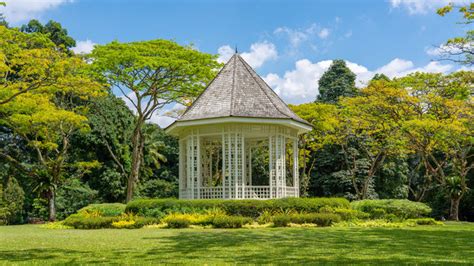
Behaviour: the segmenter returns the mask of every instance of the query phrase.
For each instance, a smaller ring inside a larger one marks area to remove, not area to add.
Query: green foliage
[[[283,227],[288,226],[289,223],[300,224],[315,224],[322,227],[325,226],[329,226],[333,224],[341,221],[341,217],[337,214],[329,213],[296,213],[292,214],[280,214],[273,216],[272,220],[274,224],[274,226],[279,227]]]
[[[91,65],[101,80],[119,89],[122,93],[131,103],[136,111],[137,117],[133,126],[134,130],[130,141],[132,145],[131,164],[131,171],[128,176],[126,202],[130,201],[134,195],[136,182],[140,180],[140,169],[144,156],[144,147],[146,139],[143,129],[146,121],[150,119],[153,114],[171,102],[178,102],[186,105],[203,90],[204,86],[213,78],[220,64],[215,61],[215,56],[203,53],[190,46],[182,46],[173,41],[163,40],[148,41],[127,43],[121,43],[114,41],[106,45],[97,45],[90,56]],[[156,156],[148,162],[157,162]]]
[[[419,218],[430,215],[431,211],[431,208],[425,204],[420,202],[415,202],[407,200],[363,200],[359,201],[350,202],[353,209],[364,212],[370,214],[370,217],[375,219],[382,218],[391,217],[395,216],[397,218],[402,219]]]
[[[38,20],[34,19],[29,21],[27,25],[22,25],[20,29],[22,32],[31,33],[41,33],[47,35],[50,40],[57,46],[64,50],[68,50],[73,47],[76,46],[76,42],[73,38],[69,36],[67,30],[62,27],[60,23],[52,20],[50,20],[47,24],[43,25]]]
[[[25,198],[25,194],[23,190],[16,179],[12,177],[9,177],[4,184],[0,184],[0,224],[17,224],[23,222],[23,209]]]
[[[73,214],[68,217],[64,220],[64,225],[73,227],[76,229],[92,229],[109,228],[111,227],[113,222],[119,221],[121,219],[118,217],[113,217],[91,216],[85,216],[82,214],[77,213],[79,214]]]
[[[337,103],[340,97],[349,97],[357,95],[357,90],[355,86],[355,80],[356,76],[346,65],[345,60],[334,60],[329,68],[322,76],[319,80],[319,94],[316,101],[327,103]]]
[[[169,228],[187,228],[190,226],[190,222],[188,219],[181,217],[171,217],[167,219],[166,220],[167,224]]]
[[[91,189],[88,185],[83,183],[77,179],[71,179],[66,181],[66,182],[57,192],[56,205],[57,203],[57,218],[61,220],[72,214],[76,212],[80,209],[96,201],[98,197],[98,192]]]
[[[190,212],[203,212],[210,209],[217,208],[223,210],[226,214],[256,218],[260,216],[263,212],[268,211],[272,212],[281,211],[312,212],[318,212],[321,207],[326,206],[334,207],[349,208],[349,203],[346,199],[340,198],[286,198],[284,199],[262,200],[189,200],[167,199],[137,199],[127,204],[126,212],[132,212],[136,214],[146,216],[152,213],[164,213],[179,212],[183,213]]]
[[[116,217],[121,215],[125,213],[126,204],[116,203],[103,203],[101,204],[91,204],[79,210],[78,209],[78,214],[95,213],[99,216],[108,217]]]
[[[213,227],[218,228],[240,228],[245,224],[251,223],[253,220],[249,217],[225,215],[219,215],[215,217],[214,217],[212,221],[212,223]]]
[[[112,204],[92,204],[80,210],[76,214],[72,214],[63,221],[64,225],[73,227],[76,229],[90,229],[113,228],[119,228],[117,229],[126,228],[131,229],[140,228],[146,225],[159,223],[159,219],[148,217],[142,217],[131,214],[124,213],[125,204],[114,203]]]

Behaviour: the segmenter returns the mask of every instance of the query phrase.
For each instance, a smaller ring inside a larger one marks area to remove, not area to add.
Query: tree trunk
[[[451,197],[451,201],[450,210],[449,220],[458,221],[459,221],[459,207],[460,201],[462,197],[458,196],[454,196],[456,197]]]
[[[48,219],[51,223],[52,222],[56,220],[56,214],[55,197],[55,193],[54,189],[51,189],[48,194],[48,201],[49,215]]]
[[[139,173],[141,165],[142,160],[141,159],[143,151],[143,141],[142,134],[141,125],[137,125],[133,133],[132,140],[132,164],[131,171],[128,177],[127,185],[127,189],[126,202],[132,201],[133,197],[135,185],[139,178]]]

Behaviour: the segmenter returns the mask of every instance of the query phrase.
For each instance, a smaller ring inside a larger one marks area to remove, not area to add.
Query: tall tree
[[[73,38],[68,35],[68,31],[58,22],[51,20],[45,25],[35,19],[28,21],[28,24],[24,25],[20,28],[22,32],[31,33],[41,33],[46,35],[56,46],[65,51],[69,51],[69,49],[75,46],[77,42]]]
[[[19,168],[36,177],[39,187],[49,201],[50,220],[55,220],[55,191],[61,184],[64,177],[64,171],[67,167],[72,172],[76,170],[82,174],[94,164],[82,163],[76,163],[70,164],[67,160],[67,156],[70,149],[70,138],[72,134],[88,127],[84,109],[70,104],[78,99],[88,99],[102,94],[102,86],[89,77],[88,70],[89,66],[82,59],[70,56],[59,49],[42,33],[27,34],[0,26],[1,44],[0,52],[4,59],[0,64],[1,85],[0,96],[0,122],[12,129],[13,133],[23,139],[34,152],[35,156],[32,163],[18,161],[4,150],[4,147],[0,148],[0,154]]]
[[[448,75],[425,73],[415,73],[403,78],[399,81],[404,87],[409,88],[410,92],[417,99],[411,103],[413,114],[412,118],[404,122],[402,129],[407,136],[409,148],[419,154],[426,169],[429,174],[427,178],[433,177],[446,191],[450,200],[450,219],[459,220],[459,204],[468,189],[466,180],[467,175],[474,166],[472,146],[474,134],[472,124],[474,117],[474,109],[471,101],[474,85],[474,73],[460,71]]]
[[[101,46],[97,46],[91,54],[92,64],[95,69],[107,83],[121,91],[133,107],[137,116],[135,122],[131,140],[132,146],[132,156],[131,171],[127,183],[127,196],[125,200],[129,201],[133,198],[135,184],[137,183],[143,158],[143,151],[146,137],[143,133],[143,125],[153,114],[172,102],[181,102],[198,95],[204,87],[214,76],[219,66],[214,56],[200,52],[189,46],[181,46],[172,41],[164,40],[154,40],[152,41],[125,43],[114,42]]]
[[[401,104],[400,102],[410,97],[407,91],[384,80],[378,80],[370,83],[368,87],[363,89],[360,96],[343,98],[341,100],[341,111],[339,117],[341,126],[337,133],[337,142],[342,148],[347,168],[351,177],[353,186],[356,193],[357,198],[364,199],[369,196],[369,188],[373,184],[375,175],[382,167],[387,157],[394,156],[402,156],[407,153],[404,142],[404,137],[401,133],[401,123],[409,114],[407,104]],[[367,168],[363,170],[362,178],[357,178],[358,174],[361,170],[357,161],[357,157],[362,157],[367,163]],[[357,152],[350,148],[350,144],[355,141],[357,144]]]
[[[317,98],[317,101],[328,103],[337,103],[340,97],[354,96],[357,94],[357,90],[355,86],[355,80],[356,76],[346,65],[345,60],[334,60],[329,68],[322,76],[319,80],[319,94]]]

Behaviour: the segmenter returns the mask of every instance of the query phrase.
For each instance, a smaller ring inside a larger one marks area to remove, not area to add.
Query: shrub
[[[216,228],[241,228],[244,224],[248,224],[252,222],[253,221],[251,218],[240,216],[219,215],[214,217],[212,221],[212,225]]]
[[[23,222],[23,207],[25,198],[25,194],[22,188],[16,179],[12,177],[8,177],[5,186],[2,186],[0,179],[0,224],[17,224]]]
[[[122,229],[131,229],[135,228],[135,223],[137,223],[133,220],[120,220],[118,221],[112,222],[112,224],[111,224],[113,228]]]
[[[117,203],[105,203],[101,204],[91,204],[79,210],[78,213],[87,216],[87,215],[109,217],[115,217],[124,214],[126,206],[125,204]]]
[[[425,204],[420,202],[414,202],[407,200],[384,199],[386,200],[367,200],[355,201],[351,203],[352,208],[356,210],[368,213],[371,216],[369,217],[375,219],[382,218],[389,218],[395,216],[400,219],[419,218],[427,216],[431,213],[431,208]]]
[[[134,221],[135,221],[135,227],[133,228],[141,228],[145,226],[156,224],[158,224],[160,223],[160,219],[155,218],[151,217],[136,217]]]
[[[188,214],[175,213],[171,213],[163,218],[163,222],[169,223],[170,220],[187,220],[190,225],[208,225],[212,223],[212,220],[213,216],[208,214],[200,214],[196,213]]]
[[[272,220],[272,216],[273,216],[271,212],[269,211],[264,211],[257,219],[258,224],[262,225],[263,224],[270,223]]]
[[[346,221],[349,220],[353,220],[360,219],[365,220],[363,219],[367,219],[371,216],[369,214],[358,210],[350,209],[336,208],[334,211],[334,213],[339,215],[341,218],[341,219]]]
[[[166,220],[169,228],[188,228],[190,225],[190,223],[188,219],[180,217],[171,217]]]
[[[86,217],[80,214],[73,214],[64,220],[64,225],[73,227],[77,229],[91,229],[110,228],[112,227],[112,223],[120,220],[120,217],[108,217],[94,216]]]
[[[341,217],[337,214],[331,213],[303,213],[301,214],[284,214],[274,215],[273,220],[274,226],[278,227],[282,227],[286,226],[290,223],[299,224],[305,224],[309,223],[311,224],[315,224],[319,226],[329,226],[333,224],[341,221]]]
[[[207,210],[215,208],[223,210],[227,215],[242,216],[256,218],[266,211],[273,212],[284,212],[288,211],[301,212],[318,212],[321,207],[328,206],[334,208],[350,208],[350,204],[346,199],[340,198],[286,198],[282,199],[260,200],[189,200],[167,199],[140,199],[132,201],[126,206],[126,212],[132,212],[144,216],[149,216],[150,213],[203,213]]]
[[[273,216],[272,221],[275,227],[285,227],[291,222],[291,218],[290,215],[286,214],[281,214]]]

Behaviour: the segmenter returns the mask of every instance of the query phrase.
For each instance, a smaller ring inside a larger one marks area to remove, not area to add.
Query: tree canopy
[[[346,65],[345,60],[334,60],[329,68],[322,76],[319,80],[319,94],[317,98],[317,101],[329,103],[336,103],[340,97],[347,96],[353,96],[357,94],[357,89],[355,86],[355,80],[356,76]]]
[[[109,44],[96,47],[90,56],[94,70],[99,74],[101,79],[120,91],[132,106],[137,116],[135,120],[134,128],[131,139],[132,147],[132,157],[131,170],[128,177],[127,194],[127,201],[132,199],[135,185],[139,178],[140,167],[143,157],[143,150],[145,139],[143,132],[143,124],[165,106],[174,102],[187,104],[202,91],[205,86],[214,76],[219,65],[215,60],[214,56],[200,52],[189,46],[182,46],[172,41],[164,40],[155,40],[143,42],[121,43],[115,41]]]

